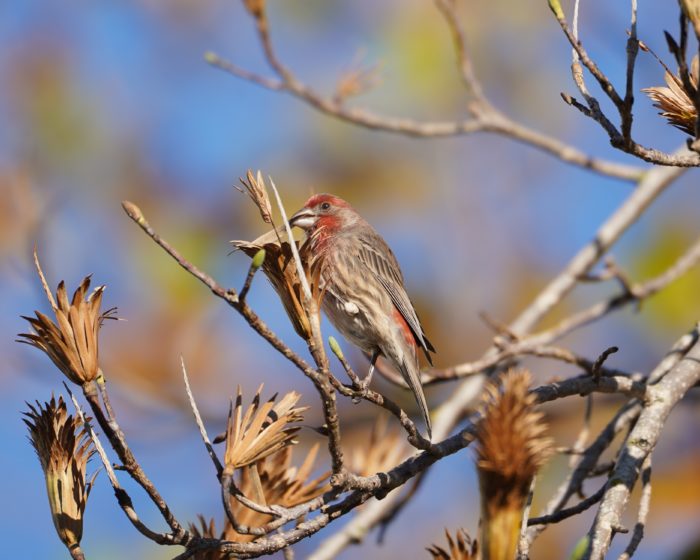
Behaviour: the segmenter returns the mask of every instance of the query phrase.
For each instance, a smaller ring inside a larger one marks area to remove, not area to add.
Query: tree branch
[[[637,181],[644,171],[640,168],[594,158],[563,142],[515,122],[493,107],[485,98],[470,61],[466,54],[466,42],[452,3],[445,0],[435,0],[437,7],[445,19],[452,34],[461,75],[464,83],[477,102],[470,105],[473,118],[458,121],[424,122],[375,114],[362,108],[349,108],[339,99],[321,94],[298,78],[289,68],[282,63],[272,44],[267,16],[264,9],[254,15],[259,40],[268,63],[279,78],[269,78],[241,68],[210,52],[205,54],[205,60],[210,64],[232,75],[268,89],[287,93],[320,112],[343,121],[372,130],[377,130],[422,138],[468,135],[477,132],[489,132],[509,137],[538,149],[568,163],[579,166],[597,173],[629,181]]]
[[[685,395],[688,390],[700,380],[700,344],[696,343],[672,370],[666,374],[659,382],[648,387],[648,393],[638,420],[627,439],[608,482],[603,499],[590,531],[590,546],[584,558],[598,560],[604,557],[615,533],[621,525],[622,515],[633,487],[642,469],[642,465],[655,447],[667,418],[673,408]]]

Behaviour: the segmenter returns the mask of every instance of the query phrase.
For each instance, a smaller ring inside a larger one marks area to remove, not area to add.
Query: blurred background
[[[223,430],[229,399],[239,383],[249,397],[264,382],[266,395],[296,389],[311,407],[308,424],[321,424],[320,410],[311,384],[259,339],[236,314],[165,256],[122,212],[120,200],[137,202],[158,232],[225,285],[241,288],[249,260],[240,253],[230,254],[229,239],[251,239],[266,231],[249,199],[232,188],[250,167],[272,175],[291,212],[313,192],[332,192],[346,198],[385,236],[403,266],[409,291],[438,350],[438,367],[478,358],[493,336],[477,317],[481,310],[506,323],[516,315],[633,189],[633,185],[587,173],[506,138],[486,135],[427,141],[368,131],[332,120],[279,93],[268,92],[209,67],[202,58],[207,49],[260,73],[267,73],[249,17],[236,0],[146,0],[71,3],[11,0],[0,3],[0,270],[2,381],[0,404],[2,531],[6,557],[66,558],[52,527],[41,471],[19,416],[26,403],[63,391],[62,378],[43,354],[13,341],[28,326],[18,315],[48,308],[30,259],[35,243],[52,288],[63,278],[72,291],[86,273],[107,286],[105,306],[118,306],[122,322],[108,322],[101,332],[101,357],[117,414],[138,459],[181,520],[194,520],[198,512],[222,522],[216,480],[185,401],[178,356],[183,355],[210,434]],[[465,102],[445,25],[431,3],[418,0],[269,1],[273,37],[283,59],[311,84],[328,93],[354,61],[379,65],[381,81],[360,103],[386,115],[448,120],[464,116]],[[600,157],[638,165],[642,163],[611,149],[602,130],[560,100],[560,91],[574,92],[569,73],[570,50],[543,0],[470,2],[462,11],[478,75],[494,104],[516,119]],[[655,454],[651,516],[638,558],[699,558],[700,494],[697,396],[691,395],[672,415]],[[432,542],[444,543],[443,528],[477,530],[478,494],[471,449],[439,463],[378,545],[375,532],[342,558],[415,558]],[[695,270],[634,312],[630,308],[568,338],[564,344],[592,358],[613,343],[621,348],[609,365],[646,373],[699,316],[698,274]],[[613,254],[634,279],[642,280],[662,271],[700,233],[698,171],[690,171],[667,191],[619,243]],[[170,558],[176,553],[143,540],[122,515],[102,474],[87,505],[83,548],[89,558]],[[590,53],[618,85],[623,82],[628,4],[587,2],[581,14],[581,35]],[[670,151],[685,142],[685,135],[663,123],[645,95],[638,93],[634,135],[644,144]],[[534,546],[533,558],[563,558],[591,524],[591,511],[547,530]],[[663,29],[677,33],[677,3],[641,3],[638,36],[664,56]],[[281,337],[306,356],[269,284],[259,275],[254,283],[249,302]],[[583,416],[582,402],[572,399],[546,408],[559,445],[572,445]],[[377,412],[368,406],[342,402],[341,412],[347,450],[364,442]],[[551,320],[617,290],[609,284],[579,288]],[[640,52],[636,88],[662,84],[664,72],[652,57]],[[566,458],[557,458],[544,471],[534,511],[565,475]],[[576,370],[539,360],[530,363],[539,383]],[[621,400],[597,396],[593,424],[602,427]],[[151,505],[122,477],[143,519],[161,523]],[[346,519],[295,547],[301,559]],[[411,396],[378,379],[376,385],[411,409]],[[428,399],[435,408],[455,386],[430,388]],[[304,429],[299,455],[320,437]],[[344,344],[360,372],[367,362]],[[617,537],[611,555],[621,552],[628,539]]]

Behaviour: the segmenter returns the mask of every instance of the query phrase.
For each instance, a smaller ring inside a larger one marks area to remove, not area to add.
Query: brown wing
[[[432,366],[432,360],[429,352],[435,352],[435,349],[424,333],[418,317],[412,304],[403,286],[403,277],[397,261],[393,253],[387,244],[375,231],[369,235],[363,236],[358,240],[359,252],[357,256],[360,261],[386,290],[393,303],[406,321],[413,334],[416,341],[423,350],[428,361]]]

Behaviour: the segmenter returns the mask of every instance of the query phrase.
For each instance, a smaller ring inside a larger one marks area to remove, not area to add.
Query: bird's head
[[[359,217],[348,203],[342,199],[330,194],[318,194],[309,198],[303,207],[289,219],[290,225],[298,227],[310,233],[323,230],[328,234],[333,233],[354,223]]]

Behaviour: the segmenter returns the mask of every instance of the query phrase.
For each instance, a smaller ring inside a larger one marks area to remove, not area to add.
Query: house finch
[[[385,241],[346,201],[329,194],[319,194],[311,197],[300,210],[291,217],[290,224],[306,230],[312,267],[320,266],[320,282],[323,295],[322,308],[339,332],[370,357],[370,368],[364,384],[368,384],[379,356],[383,356],[402,376],[414,394],[427,427],[428,438],[431,438],[431,425],[427,405],[421,384],[417,349],[421,347],[432,366],[430,353],[436,351],[425,335],[416,313],[403,285],[403,276],[395,256]]]

